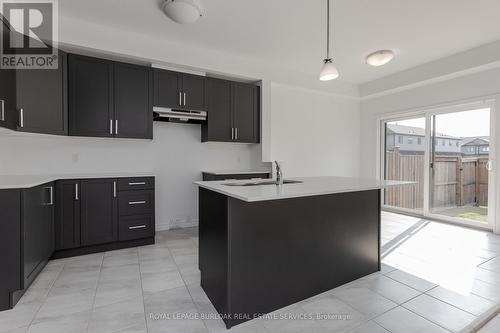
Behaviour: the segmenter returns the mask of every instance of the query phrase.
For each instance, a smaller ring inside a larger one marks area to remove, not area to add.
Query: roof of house
[[[461,143],[460,141],[461,146],[468,145],[489,145],[490,140],[489,136],[480,136],[476,137],[468,137],[461,140]]]
[[[401,125],[393,124],[387,124],[387,128],[396,134],[408,135],[421,136],[425,136],[425,130],[426,129],[417,127]],[[444,134],[442,133],[436,133],[438,137],[442,138],[461,139],[461,138]]]

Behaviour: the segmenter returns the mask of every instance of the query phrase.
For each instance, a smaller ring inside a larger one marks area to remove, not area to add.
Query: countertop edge
[[[156,175],[151,173],[130,173],[122,174],[119,173],[115,174],[83,174],[41,175],[0,175],[0,177],[40,177],[40,179],[25,183],[2,185],[0,182],[0,190],[17,189],[26,189],[31,188],[48,183],[60,180],[83,179],[94,179],[117,178],[125,178],[148,177],[156,177]]]

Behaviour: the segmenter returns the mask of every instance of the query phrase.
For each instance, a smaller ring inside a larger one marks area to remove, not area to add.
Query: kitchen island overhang
[[[280,187],[273,185],[241,186],[228,186],[226,182],[196,182],[199,187],[199,266],[201,273],[201,285],[228,328],[321,293],[380,270],[380,190],[385,187],[405,185],[411,183],[332,177],[301,178],[302,183],[286,184]]]

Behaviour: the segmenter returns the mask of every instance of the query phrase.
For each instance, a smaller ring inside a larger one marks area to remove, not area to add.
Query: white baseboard
[[[198,219],[191,219],[193,220],[179,222],[181,221],[170,221],[170,223],[168,223],[156,224],[155,229],[157,231],[163,231],[173,229],[185,228],[194,227],[198,226]]]

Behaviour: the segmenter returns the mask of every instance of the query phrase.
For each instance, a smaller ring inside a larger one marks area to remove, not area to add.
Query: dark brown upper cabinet
[[[62,51],[58,51],[58,69],[0,69],[0,126],[20,131],[38,133],[62,135],[67,135],[67,92],[66,88],[67,66],[67,55]],[[2,20],[3,27],[2,32],[4,38],[10,31]]]
[[[233,141],[234,130],[232,124],[232,97],[231,92],[232,86],[232,82],[224,80],[208,78],[207,81],[207,99],[208,113],[207,124],[202,125],[202,141],[210,141],[229,142]]]
[[[211,78],[207,78],[207,108],[208,115],[206,123],[202,125],[202,141],[236,142],[245,143],[258,143],[260,139],[260,88],[255,85]]]
[[[69,55],[69,135],[76,136],[136,138],[152,139],[152,78],[151,69],[147,67],[115,62],[107,60],[77,55]]]
[[[176,72],[166,70],[154,69],[154,106],[177,109],[202,110],[206,110],[206,78],[202,76]]]
[[[16,71],[11,69],[0,69],[0,126],[5,127],[11,129],[17,129],[17,120],[18,122],[16,107],[16,90],[15,77]]]
[[[115,127],[115,136],[125,138],[153,138],[153,111],[152,113],[153,105],[153,79],[152,70],[147,67],[114,62],[114,105]]]
[[[69,135],[76,136],[109,137],[114,136],[113,101],[113,63],[106,60],[76,55],[69,55],[68,59],[69,67],[68,91],[69,99]]]
[[[59,64],[57,69],[22,69],[16,70],[16,106],[18,114],[17,131],[59,135],[68,135],[67,116],[68,116],[67,103],[67,56],[65,52],[59,50],[58,59]]]
[[[253,143],[258,143],[260,139],[259,127],[260,119],[260,112],[259,87],[254,85],[239,83],[233,83],[232,90],[233,119],[234,135],[234,140],[238,142]]]

